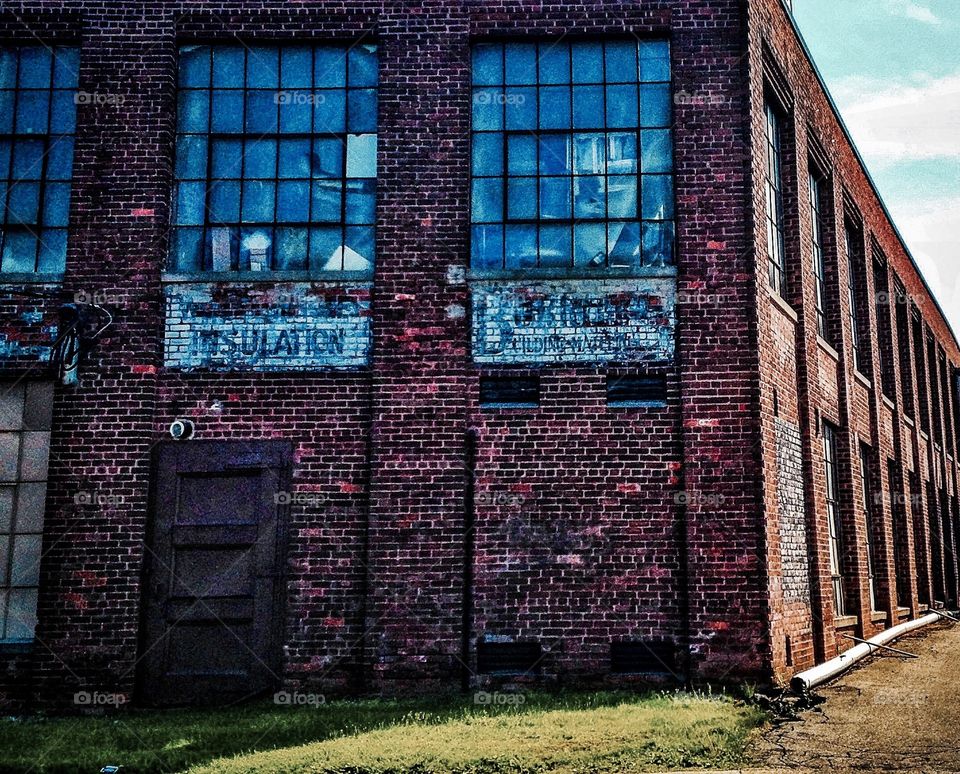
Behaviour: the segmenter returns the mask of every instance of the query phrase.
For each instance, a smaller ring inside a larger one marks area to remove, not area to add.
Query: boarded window
[[[622,376],[608,375],[607,380],[607,405],[632,406],[663,405],[666,401],[666,378],[661,376]]]
[[[482,407],[499,408],[524,408],[537,407],[539,403],[539,378],[535,376],[516,377],[502,376],[488,376],[480,378],[480,403]]]
[[[542,649],[540,644],[535,642],[493,642],[479,641],[477,648],[477,671],[481,674],[500,674],[504,675],[535,674],[540,671],[540,663],[542,659]]]

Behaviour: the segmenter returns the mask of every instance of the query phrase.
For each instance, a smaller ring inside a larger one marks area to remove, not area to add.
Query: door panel
[[[145,703],[164,705],[227,702],[269,691],[279,682],[283,619],[286,513],[276,494],[286,485],[290,458],[290,445],[279,442],[218,442],[194,441],[162,444],[157,450],[152,528],[146,563],[144,642],[141,663],[141,693]]]

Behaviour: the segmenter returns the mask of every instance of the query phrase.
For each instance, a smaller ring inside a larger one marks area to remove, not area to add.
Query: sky
[[[960,332],[960,0],[793,0],[796,21],[892,216],[958,336]]]

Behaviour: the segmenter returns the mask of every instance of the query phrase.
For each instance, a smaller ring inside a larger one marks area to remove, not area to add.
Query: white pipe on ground
[[[876,650],[874,646],[888,643],[907,633],[927,625],[944,619],[936,613],[930,613],[925,616],[893,627],[846,651],[839,656],[824,663],[799,673],[791,679],[791,688],[798,693],[804,693],[836,676]]]

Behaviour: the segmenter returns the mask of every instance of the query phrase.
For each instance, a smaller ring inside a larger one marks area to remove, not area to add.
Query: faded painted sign
[[[370,315],[369,288],[365,286],[350,288],[307,283],[291,283],[278,285],[218,286],[207,284],[182,284],[168,286],[166,293],[165,363],[167,367],[185,369],[276,371],[304,371],[359,367],[367,365],[370,345]]]
[[[479,363],[503,365],[578,362],[659,362],[672,360],[674,354],[676,287],[674,278],[651,279],[520,282],[499,281],[478,283],[472,287],[473,312],[472,331],[474,360]]]

